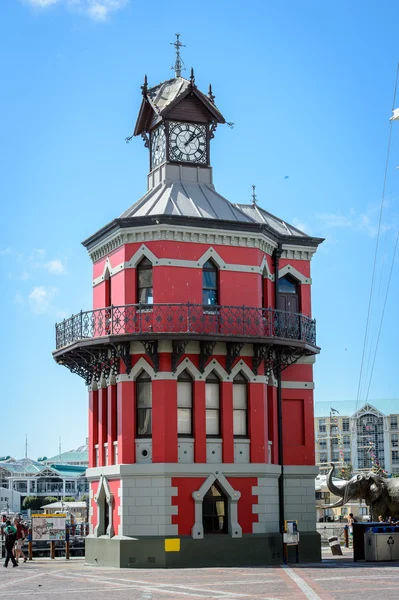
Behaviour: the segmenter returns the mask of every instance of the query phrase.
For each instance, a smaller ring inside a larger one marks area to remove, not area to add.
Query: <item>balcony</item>
[[[115,306],[78,313],[56,325],[56,352],[73,344],[86,345],[101,342],[101,338],[113,338],[113,341],[125,341],[129,339],[158,339],[162,337],[172,339],[196,338],[215,340],[221,339],[265,343],[269,338],[275,344],[299,346],[306,346],[314,353],[319,351],[316,345],[316,329],[315,320],[298,313],[291,313],[270,308],[266,309],[242,306],[207,306],[188,304],[158,304],[144,305],[140,304]]]

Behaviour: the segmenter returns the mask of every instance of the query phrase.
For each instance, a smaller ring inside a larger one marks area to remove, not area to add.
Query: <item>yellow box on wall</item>
[[[180,550],[180,539],[178,538],[168,538],[170,539],[165,539],[165,551],[168,552],[179,552]]]

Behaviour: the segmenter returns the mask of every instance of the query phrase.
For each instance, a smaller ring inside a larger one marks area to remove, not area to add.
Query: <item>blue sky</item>
[[[346,401],[355,409],[360,365],[397,62],[399,17],[388,2],[345,2],[258,0],[235,2],[202,0],[201,4],[175,0],[148,4],[131,0],[1,0],[0,27],[2,142],[0,146],[0,186],[2,229],[0,241],[1,299],[3,319],[1,355],[3,425],[0,440],[0,454],[23,455],[26,432],[31,457],[56,454],[60,435],[64,450],[84,443],[87,429],[87,395],[83,380],[55,364],[50,353],[54,347],[54,323],[71,314],[91,307],[91,262],[80,242],[126,209],[145,192],[148,156],[139,138],[126,145],[123,139],[131,133],[141,100],[140,87],[146,72],[151,86],[172,76],[174,32],[179,31],[185,44],[182,55],[188,69],[193,65],[198,86],[205,90],[211,81],[218,106],[235,128],[220,127],[213,142],[212,159],[216,189],[233,202],[248,202],[255,182],[260,205],[311,234],[327,238],[312,263],[314,315],[318,324],[318,343],[323,347],[315,369],[317,415]],[[393,123],[392,141],[369,344],[366,354],[365,375],[369,374],[380,314],[377,307],[384,295],[399,218],[398,197],[399,123]],[[399,412],[396,372],[398,268],[396,263],[368,400],[376,405],[384,397],[384,411]],[[365,376],[360,403],[365,400],[368,384]]]

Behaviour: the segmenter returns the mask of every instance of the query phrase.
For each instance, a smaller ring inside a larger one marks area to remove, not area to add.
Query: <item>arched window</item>
[[[136,380],[136,433],[138,437],[150,437],[152,433],[152,383],[150,377],[146,372],[142,371]]]
[[[105,307],[110,307],[112,304],[111,283],[111,278],[109,270],[108,271],[108,267],[105,274],[104,282],[105,286],[105,299],[104,303]]]
[[[139,303],[146,304],[153,304],[153,275],[152,264],[148,258],[144,257],[137,266],[137,298]]]
[[[208,260],[203,267],[203,306],[213,306],[218,305],[218,269],[212,260]]]
[[[247,379],[239,372],[234,378],[233,383],[233,432],[235,437],[246,437],[248,433],[248,411],[247,388]]]
[[[203,499],[202,508],[203,524],[204,534],[211,533],[228,533],[228,503],[226,497],[216,482],[210,487]]]
[[[278,279],[278,309],[293,313],[299,313],[299,303],[298,284],[293,278],[287,275]]]
[[[177,402],[178,424],[177,431],[178,429],[178,435],[184,437],[191,436],[193,432],[193,425],[192,412],[193,404],[193,382],[191,377],[185,369],[178,377],[177,388]]]
[[[206,435],[209,437],[218,437],[220,434],[220,383],[219,379],[215,373],[212,371],[206,379],[206,384],[205,388],[206,394]]]

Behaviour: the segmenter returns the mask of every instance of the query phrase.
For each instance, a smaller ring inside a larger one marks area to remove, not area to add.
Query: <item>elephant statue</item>
[[[332,463],[332,467],[328,474],[327,481],[327,485],[330,492],[340,498],[336,503],[324,506],[324,508],[332,508],[339,507],[354,499],[359,500],[364,499],[366,503],[370,508],[372,521],[377,521],[380,514],[385,519],[390,516],[395,517],[399,517],[399,478],[394,478],[390,479],[384,478],[372,472],[356,474],[342,486],[338,487],[332,481],[335,468]]]

